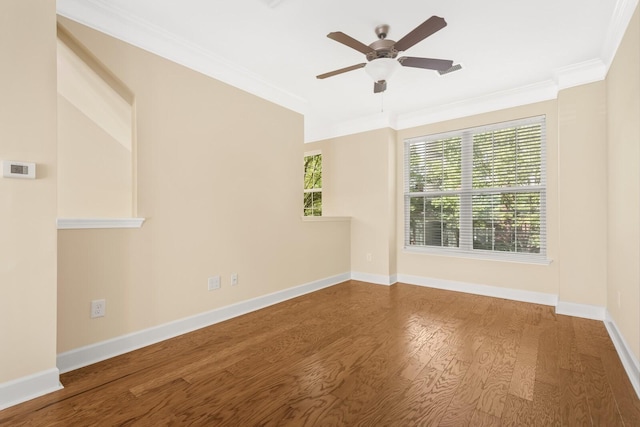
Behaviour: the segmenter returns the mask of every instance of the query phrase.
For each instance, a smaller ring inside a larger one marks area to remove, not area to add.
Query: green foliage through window
[[[304,157],[304,216],[322,216],[322,154],[312,154]]]

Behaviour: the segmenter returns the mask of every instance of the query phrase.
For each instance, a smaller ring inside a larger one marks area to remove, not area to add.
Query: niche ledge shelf
[[[111,229],[134,228],[141,228],[146,218],[57,218],[57,230],[70,229]]]

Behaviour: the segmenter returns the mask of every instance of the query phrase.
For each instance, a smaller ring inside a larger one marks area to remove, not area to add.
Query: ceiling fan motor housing
[[[370,61],[379,58],[396,58],[398,51],[394,47],[396,43],[395,41],[388,39],[380,39],[368,45],[375,51],[366,55],[367,60]]]

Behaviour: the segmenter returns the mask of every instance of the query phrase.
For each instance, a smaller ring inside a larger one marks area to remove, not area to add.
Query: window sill
[[[426,248],[410,247],[405,246],[402,250],[406,253],[422,254],[439,256],[491,261],[538,265],[549,265],[554,261],[551,259],[540,257],[540,258],[523,255],[508,254],[474,253],[464,252],[453,250],[442,250]]]
[[[57,218],[57,230],[70,229],[114,229],[137,228],[141,228],[146,218]]]
[[[303,222],[346,222],[351,220],[351,217],[335,216],[303,216],[301,218]]]

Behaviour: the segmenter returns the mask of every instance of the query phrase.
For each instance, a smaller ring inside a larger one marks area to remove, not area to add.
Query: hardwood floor
[[[602,322],[556,315],[551,307],[400,284],[388,287],[350,281],[78,370],[62,375],[64,389],[0,412],[0,426],[74,426],[157,425],[252,426],[256,425],[383,426],[435,425],[444,426],[583,426],[640,426],[640,405]]]

